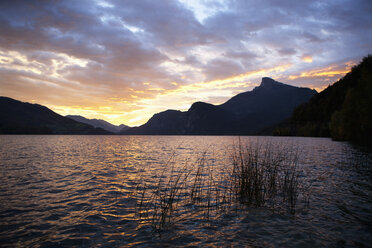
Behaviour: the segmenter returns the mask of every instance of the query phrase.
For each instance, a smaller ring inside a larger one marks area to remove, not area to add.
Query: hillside
[[[101,128],[105,130],[113,133],[117,133],[122,132],[130,128],[130,127],[127,126],[123,124],[119,125],[120,126],[114,125],[106,121],[99,119],[89,119],[82,116],[76,115],[68,115],[65,117],[72,119],[76,121],[90,125],[97,128]]]
[[[60,115],[56,113],[44,106],[36,104],[32,104],[19,101],[5,97],[0,97],[0,134],[110,134],[110,133],[100,128],[95,128],[89,125],[78,122]]]
[[[331,137],[335,140],[351,141],[360,144],[371,145],[372,129],[372,56],[368,55],[357,66],[353,67],[351,71],[338,81],[310,99],[308,103],[302,105],[295,109],[287,127],[278,128],[274,133],[283,135],[312,136],[316,136]]]

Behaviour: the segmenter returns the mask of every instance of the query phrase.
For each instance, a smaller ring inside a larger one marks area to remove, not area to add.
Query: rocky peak
[[[271,78],[267,77],[263,77],[261,82],[260,87],[265,88],[270,88],[274,86],[283,85],[282,83],[276,81]]]

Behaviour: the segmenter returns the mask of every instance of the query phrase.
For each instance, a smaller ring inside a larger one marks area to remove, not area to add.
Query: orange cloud
[[[247,87],[252,85],[246,81],[254,77],[264,76],[270,74],[283,72],[291,66],[291,64],[287,64],[285,65],[281,65],[270,68],[263,69],[252,71],[234,76],[227,78],[219,80],[214,80],[205,82],[201,82],[188,85],[183,85],[175,90],[171,90],[166,93],[167,95],[172,94],[175,92],[186,92],[194,90],[207,89],[213,89],[217,88],[221,89],[228,88],[239,88],[243,86]]]
[[[303,59],[301,60],[307,63],[312,63],[313,59],[312,56],[308,55],[304,55],[301,59]]]
[[[340,77],[344,75],[348,72],[349,72],[351,67],[351,66],[355,64],[350,61],[350,62],[345,63],[346,67],[342,68],[337,68],[337,65],[332,65],[325,68],[317,69],[303,72],[298,75],[292,75],[288,77],[290,80],[294,80],[300,78],[307,78],[328,77],[333,77],[338,76]]]

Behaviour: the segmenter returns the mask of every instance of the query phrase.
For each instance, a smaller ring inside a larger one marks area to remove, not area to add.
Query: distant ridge
[[[317,92],[308,88],[303,88],[287,85],[276,81],[267,77],[263,77],[260,85],[251,91],[246,92],[236,95],[222,105],[214,105],[202,102],[197,102],[193,104],[188,111],[183,112],[175,110],[169,110],[155,114],[148,122],[139,127],[132,128],[120,133],[125,134],[154,134],[207,135],[227,135],[258,134],[267,127],[272,126],[282,121],[290,116],[294,108],[303,103],[307,102]]]
[[[97,128],[101,128],[105,130],[110,132],[115,133],[123,132],[130,128],[130,127],[123,124],[119,125],[120,126],[114,125],[106,121],[99,119],[89,119],[79,115],[68,115],[65,117],[72,119],[76,121],[90,125]]]
[[[111,133],[100,128],[94,128],[93,126],[78,122],[69,118],[64,117],[41,105],[23,102],[6,97],[0,97],[0,134],[109,134]]]

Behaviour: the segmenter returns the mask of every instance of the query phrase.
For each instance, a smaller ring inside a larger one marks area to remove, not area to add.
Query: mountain
[[[109,134],[111,133],[99,128],[95,128],[92,126],[78,122],[74,120],[64,117],[56,113],[44,106],[36,104],[32,104],[19,101],[6,97],[0,97],[0,134]]]
[[[193,104],[188,111],[183,112],[175,110],[169,110],[156,114],[145,124],[139,127],[131,128],[121,134],[200,134],[209,135],[218,134],[222,135],[235,134],[257,134],[266,127],[274,125],[290,116],[295,107],[309,100],[317,91],[306,88],[301,88],[288,85],[278,82],[270,78],[266,77],[262,79],[261,85],[251,91],[242,93],[235,96],[226,102],[220,105],[214,105],[201,102],[197,102]]]
[[[358,144],[367,145],[372,145],[372,55],[368,55],[363,60],[341,79],[318,94],[311,98],[309,102],[295,109],[289,121],[289,123],[280,127],[275,130],[275,134],[284,135],[311,136],[316,136],[331,137],[335,140],[340,140],[351,141]]]
[[[224,109],[235,114],[238,120],[237,124],[237,128],[241,133],[252,134],[256,134],[265,128],[276,124],[290,117],[295,107],[308,101],[313,96],[317,94],[317,92],[308,88],[297,87],[281,83],[267,77],[263,77],[260,85],[251,91],[242,93],[235,96],[220,106]]]
[[[76,121],[90,125],[97,128],[101,128],[105,130],[110,132],[115,133],[123,132],[130,128],[130,127],[127,126],[123,124],[119,125],[120,126],[114,125],[106,121],[99,119],[88,119],[82,116],[76,115],[68,115],[65,117],[72,119]]]
[[[186,135],[191,134],[196,135],[207,134],[205,135],[220,134],[226,134],[233,131],[230,124],[231,120],[234,120],[234,115],[217,106],[211,104],[200,102],[195,102],[186,113],[176,110],[169,110],[156,114],[145,124],[139,127],[134,127],[122,133],[125,134],[140,134],[163,135],[175,135],[173,134]]]

